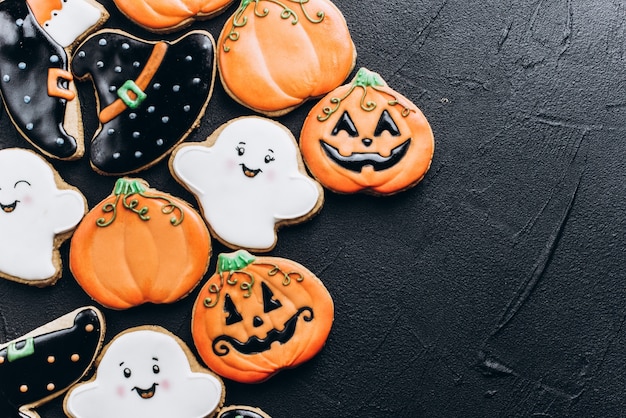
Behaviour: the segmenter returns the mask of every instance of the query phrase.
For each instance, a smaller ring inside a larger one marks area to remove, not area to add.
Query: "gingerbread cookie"
[[[82,121],[78,99],[72,75],[69,71],[68,52],[80,39],[106,21],[108,14],[98,3],[88,0],[7,0],[0,2],[0,90],[7,112],[21,135],[47,156],[70,160],[80,158],[84,152]]]
[[[291,368],[309,360],[322,349],[331,329],[334,315],[333,300],[321,281],[311,272],[303,266],[290,260],[274,257],[256,257],[243,250],[228,254],[220,254],[216,272],[201,289],[193,309],[192,332],[194,342],[200,356],[209,367],[223,377],[245,383],[255,383],[264,381],[285,368]]]
[[[218,418],[272,418],[261,409],[248,406],[233,405],[225,408],[221,409],[217,417]]]
[[[289,112],[311,98],[321,96],[338,86],[348,77],[356,62],[356,51],[343,15],[337,7],[327,0],[288,1],[242,0],[238,9],[225,24],[218,41],[218,66],[223,86],[231,97],[244,106],[269,116],[278,116]]]
[[[193,193],[199,201],[204,215],[214,236],[230,248],[243,248],[265,251],[271,250],[276,244],[276,229],[280,226],[304,221],[318,212],[322,205],[323,195],[321,186],[307,175],[294,138],[288,129],[274,121],[259,117],[242,117],[222,125],[202,144],[184,144],[176,149],[170,161],[170,168],[176,179]]]
[[[427,120],[419,109],[409,100],[388,86],[379,75],[362,68],[351,82],[332,91],[313,107],[305,120],[300,137],[300,145],[303,157],[312,175],[327,188],[338,193],[364,192],[376,195],[390,195],[410,188],[422,179],[430,166],[434,150],[433,133]]]
[[[34,152],[16,148],[0,150],[0,233],[3,238],[0,242],[0,276],[18,282],[41,287],[53,284],[60,278],[62,271],[61,259],[58,248],[71,235],[73,230],[87,211],[86,199],[77,189],[65,183],[51,165]]]
[[[210,18],[220,13],[231,4],[234,0],[179,0],[175,1],[169,0],[114,0],[115,4],[124,15],[144,29],[158,33],[169,33],[183,28],[191,24],[197,20],[202,20]]]
[[[16,340],[0,345],[0,414],[4,417],[23,417],[39,418],[35,409],[42,404],[60,395],[81,378],[88,370],[95,359],[104,338],[105,326],[101,313],[95,307],[84,307],[65,315],[35,330]]]
[[[68,416],[74,418],[136,418],[140,417],[161,418],[197,418],[213,416],[224,400],[225,390],[222,380],[199,364],[183,341],[163,328],[156,326],[145,326],[130,329],[116,336],[104,349],[98,359],[96,375],[89,381],[75,386],[69,391],[64,400],[64,408]]]
[[[210,236],[202,217],[185,202],[173,196],[148,187],[147,183],[138,179],[121,178],[117,181],[113,193],[90,211],[75,231],[70,248],[70,268],[78,283],[96,302],[113,309],[125,309],[145,303],[172,303],[187,295],[197,284],[207,270],[211,252]]]
[[[197,126],[204,113],[212,92],[215,75],[214,42],[212,37],[207,31],[192,31],[172,42],[148,42],[119,31],[106,30],[95,34],[82,43],[74,54],[72,66],[73,73],[78,79],[91,78],[95,86],[98,104],[98,115],[101,126],[92,140],[90,154],[92,167],[101,174],[123,174],[139,171],[159,161],[178,143],[182,141]]]

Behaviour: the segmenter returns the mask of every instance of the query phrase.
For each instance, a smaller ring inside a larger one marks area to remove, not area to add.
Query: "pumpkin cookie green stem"
[[[370,112],[377,108],[377,103],[373,101],[366,101],[367,92],[370,88],[391,97],[386,103],[390,106],[394,106],[398,105],[403,107],[401,113],[403,117],[408,116],[412,109],[400,104],[396,97],[387,92],[388,89],[382,90],[388,86],[380,75],[365,68],[360,68],[352,82],[349,90],[341,97],[331,97],[330,101],[334,106],[327,106],[322,109],[323,115],[317,115],[318,121],[323,122],[329,119],[331,115],[337,111],[344,100],[352,94],[355,89],[359,88],[363,91],[360,101],[360,106],[363,111]]]
[[[225,254],[223,253],[218,255],[217,267],[218,273],[229,272],[240,270],[246,267],[255,261],[257,257],[255,257],[245,250],[239,250],[232,253]]]
[[[161,209],[162,213],[168,215],[178,211],[180,216],[174,216],[169,220],[173,227],[182,223],[184,216],[183,210],[171,200],[165,196],[149,195],[145,193],[147,189],[144,183],[140,180],[136,179],[120,178],[116,182],[113,193],[116,197],[114,202],[110,202],[103,205],[102,210],[105,213],[112,213],[111,218],[107,220],[103,217],[97,219],[95,224],[101,227],[106,227],[113,223],[117,216],[118,205],[121,199],[123,207],[135,213],[141,220],[146,221],[150,220],[149,211],[147,205],[137,209],[140,203],[138,199],[128,199],[134,196],[138,195],[146,199],[158,199],[167,202]]]

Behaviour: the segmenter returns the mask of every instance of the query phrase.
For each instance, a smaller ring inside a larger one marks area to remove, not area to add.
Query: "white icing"
[[[89,2],[84,0],[66,0],[62,5],[62,10],[54,10],[50,19],[44,22],[43,27],[46,32],[58,43],[63,47],[67,47],[73,44],[79,37],[92,28],[99,22],[102,16],[101,10]]]
[[[267,119],[256,117],[245,117],[233,121],[220,133],[213,146],[185,146],[179,149],[173,160],[172,167],[175,174],[196,196],[202,207],[204,217],[216,235],[232,246],[251,249],[270,249],[276,241],[275,224],[281,221],[303,217],[315,208],[320,197],[320,192],[316,182],[299,171],[298,162],[298,151],[295,142],[283,127]],[[262,169],[254,178],[244,175],[242,164],[252,170]],[[264,162],[266,157],[274,159],[268,163]],[[243,155],[239,155],[238,149],[244,150]]]
[[[0,237],[0,272],[26,280],[44,280],[53,277],[57,271],[53,262],[54,241],[55,235],[66,232],[74,228],[84,216],[86,208],[83,196],[78,191],[67,189],[59,189],[55,183],[53,171],[43,158],[32,152],[20,149],[5,149],[0,151]]]
[[[150,330],[130,331],[117,337],[107,349],[98,367],[95,380],[77,386],[67,395],[65,407],[67,412],[75,418],[136,418],[141,417],[160,418],[199,418],[208,416],[218,407],[222,399],[222,385],[220,380],[212,374],[192,372],[184,351],[174,338],[164,333]],[[146,399],[139,396],[136,388],[147,389],[154,385],[154,395]],[[153,366],[158,366],[158,373],[154,372]],[[131,373],[124,374],[125,370]]]

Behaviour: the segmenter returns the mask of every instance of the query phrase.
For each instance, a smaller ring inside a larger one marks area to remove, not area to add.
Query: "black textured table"
[[[434,162],[424,180],[412,190],[387,198],[326,193],[323,210],[309,222],[282,229],[272,254],[302,263],[321,278],[335,300],[335,322],[325,348],[311,361],[254,386],[226,381],[226,404],[256,405],[275,418],[289,417],[616,416],[626,415],[626,328],[626,279],[623,267],[626,245],[626,144],[626,8],[616,1],[498,1],[397,0],[384,2],[335,0],[348,22],[358,53],[357,65],[380,73],[388,84],[415,102],[431,123],[436,143]],[[0,341],[8,341],[78,307],[93,304],[68,271],[68,241],[61,248],[65,274],[54,287],[40,289],[0,280]],[[199,287],[188,298],[168,306],[143,306],[125,311],[103,310],[107,325],[106,341],[125,329],[142,324],[158,324],[177,334],[193,348],[190,330],[191,308]],[[111,192],[116,178],[94,174],[86,158],[72,162],[51,161],[67,182],[81,188],[91,208]],[[235,103],[217,82],[205,116],[187,141],[202,141],[226,120],[253,113]],[[195,203],[195,199],[170,176],[166,160],[139,174],[154,187]],[[112,15],[104,27],[119,28],[148,39],[160,38],[133,25],[108,1],[102,2]],[[0,118],[1,146],[32,147],[20,137],[4,111]],[[312,102],[278,119],[297,136]],[[190,27],[208,29],[216,39],[234,4],[222,15]],[[38,409],[42,417],[63,417],[61,397]],[[92,113],[85,121],[86,137],[90,138],[98,125]],[[229,250],[215,241],[209,274],[215,270],[215,255]],[[88,110],[91,86],[85,82],[80,91]]]

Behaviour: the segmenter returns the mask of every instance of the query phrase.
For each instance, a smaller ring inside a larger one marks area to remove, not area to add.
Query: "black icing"
[[[0,357],[4,359],[0,365],[0,412],[2,417],[20,417],[18,410],[23,405],[31,404],[60,391],[67,388],[82,376],[90,365],[101,341],[102,325],[96,312],[91,307],[79,312],[76,316],[72,327],[33,337],[34,353],[9,361],[8,357],[9,347],[0,350]],[[15,346],[17,350],[24,349],[26,339],[16,341]],[[72,360],[73,353],[80,355],[77,361]],[[24,392],[19,389],[24,384],[29,389]],[[93,329],[88,332],[85,327],[93,324]],[[54,389],[49,391],[48,384],[54,384]],[[54,356],[54,362],[49,361],[50,356]]]
[[[222,412],[218,415],[218,418],[239,418],[237,417],[246,418],[263,418],[263,416],[254,411],[247,409],[239,408],[226,411]]]
[[[30,12],[24,0],[4,1],[0,3],[0,91],[7,111],[22,135],[34,145],[50,155],[60,158],[70,158],[78,151],[76,139],[66,133],[63,124],[67,100],[47,95],[48,68],[55,68],[67,71],[68,61],[64,49],[50,38],[41,28]],[[67,81],[60,81],[61,85],[67,89]]]
[[[111,121],[104,123],[93,139],[91,146],[91,161],[98,171],[113,174],[120,174],[136,171],[160,159],[188,134],[195,124],[208,100],[214,80],[214,49],[212,37],[208,32],[194,31],[170,43],[162,63],[144,91],[148,97],[135,109],[127,108]],[[94,83],[101,110],[118,99],[117,90],[128,80],[136,80],[144,67],[154,47],[154,43],[145,42],[118,32],[102,31],[89,38],[79,47],[74,55],[72,68],[75,75],[80,78],[90,76]]]
[[[354,153],[348,156],[344,156],[340,154],[338,149],[320,139],[320,145],[331,161],[348,170],[360,173],[364,166],[371,166],[376,171],[380,171],[391,168],[399,162],[405,155],[410,145],[411,140],[409,139],[394,148],[389,156],[384,157],[377,153]]]
[[[290,340],[294,335],[298,319],[301,315],[305,322],[313,321],[314,315],[312,308],[304,306],[297,311],[291,318],[286,321],[282,330],[273,329],[268,332],[265,338],[260,338],[256,336],[251,336],[247,341],[243,342],[227,335],[220,335],[214,340],[212,345],[213,351],[217,356],[226,356],[230,351],[228,344],[240,353],[247,355],[261,353],[269,350],[274,342],[279,342],[279,344],[284,344]]]

